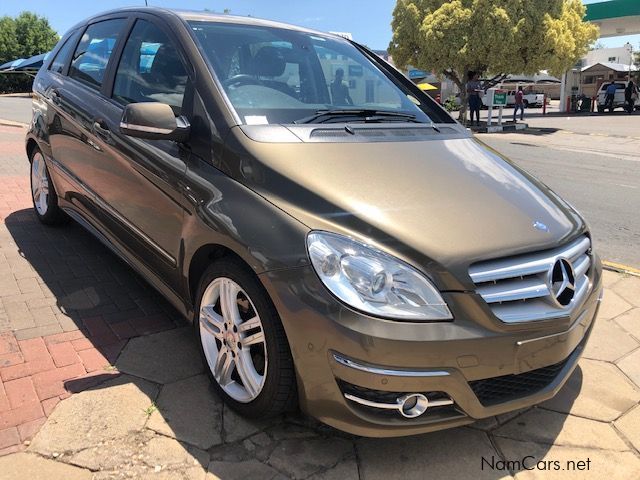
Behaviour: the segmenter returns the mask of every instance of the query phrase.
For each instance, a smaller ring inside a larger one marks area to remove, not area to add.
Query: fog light
[[[398,398],[399,410],[402,415],[407,418],[415,418],[425,413],[429,405],[429,401],[425,395],[417,393],[409,394],[402,397]]]

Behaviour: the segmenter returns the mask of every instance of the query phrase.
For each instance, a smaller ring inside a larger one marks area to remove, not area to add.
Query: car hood
[[[395,142],[292,143],[257,142],[243,138],[244,154],[230,162],[238,166],[235,176],[249,187],[312,229],[319,229],[348,234],[379,246],[427,271],[436,272],[442,286],[453,289],[465,289],[472,286],[467,273],[469,265],[477,261],[554,247],[567,241],[585,229],[584,223],[577,213],[552,191],[479,140],[466,135],[452,138],[434,136],[430,140]]]

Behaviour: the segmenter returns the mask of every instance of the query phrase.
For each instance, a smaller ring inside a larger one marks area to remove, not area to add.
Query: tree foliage
[[[421,69],[442,74],[454,81],[461,90],[463,101],[466,96],[464,86],[467,72],[471,70],[490,74],[513,73],[533,74],[540,70],[548,70],[553,74],[558,75],[572,67],[585,53],[598,36],[598,27],[583,21],[586,9],[579,0],[399,0],[394,8],[392,24],[393,37],[388,50],[400,67],[411,65]]]
[[[34,55],[48,52],[55,46],[59,39],[56,32],[50,25],[47,19],[31,12],[23,12],[15,18],[5,16],[0,18],[0,64],[19,58],[28,58]],[[30,88],[30,81],[26,75],[0,75],[0,91],[16,91]]]

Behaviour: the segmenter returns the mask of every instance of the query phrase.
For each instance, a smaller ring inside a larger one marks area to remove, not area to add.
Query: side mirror
[[[178,142],[184,142],[188,139],[190,131],[190,124],[184,116],[176,117],[171,107],[167,104],[154,102],[142,102],[140,103],[131,103],[125,106],[120,125],[120,131],[128,136],[146,139],[157,140],[172,140]]]

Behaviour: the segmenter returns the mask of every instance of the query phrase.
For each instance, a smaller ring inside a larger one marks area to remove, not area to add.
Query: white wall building
[[[613,63],[627,65],[632,64],[633,50],[631,44],[628,44],[620,47],[595,49],[588,52],[586,56],[582,60],[582,66],[586,67],[600,63]]]

